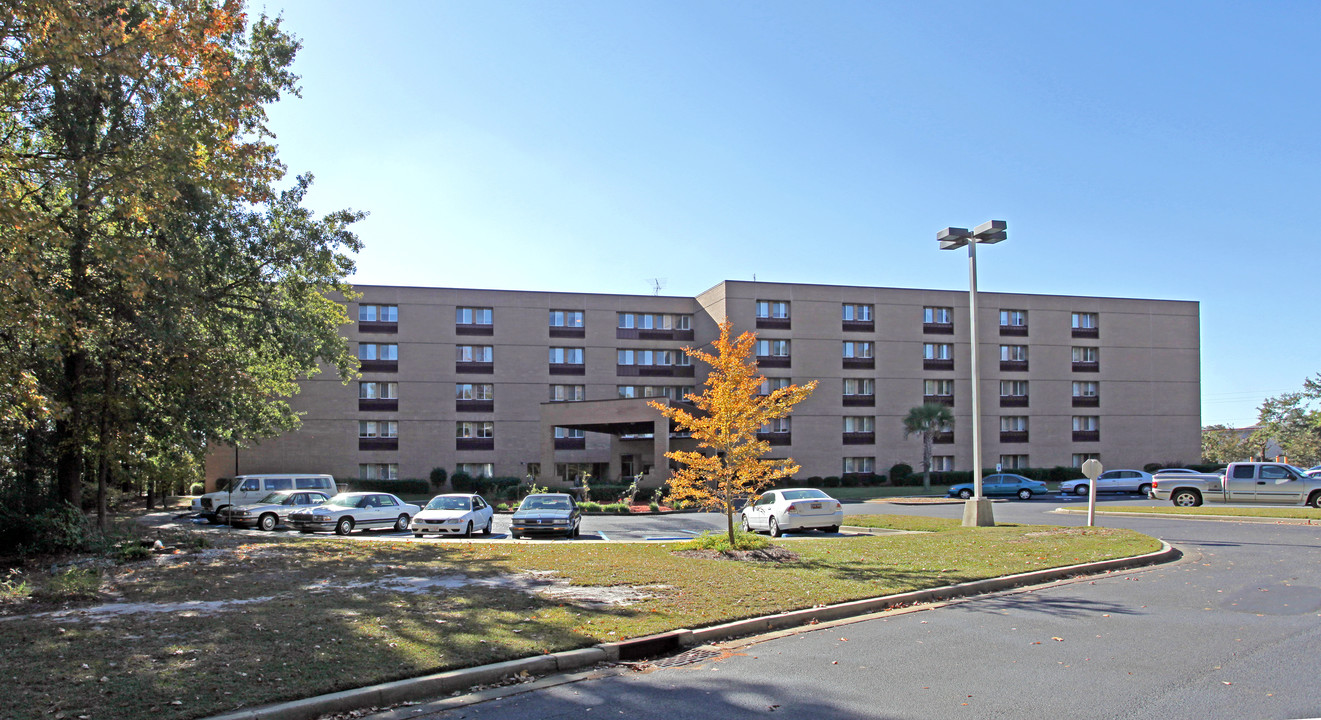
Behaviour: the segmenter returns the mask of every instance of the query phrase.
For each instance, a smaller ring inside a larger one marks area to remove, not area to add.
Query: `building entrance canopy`
[[[672,407],[681,407],[694,414],[700,412],[694,405],[662,398],[635,398],[574,402],[542,403],[540,423],[542,468],[553,472],[555,465],[555,428],[557,427],[611,435],[611,468],[617,468],[619,463],[618,438],[625,436],[652,435],[653,454],[647,464],[653,469],[644,476],[641,486],[658,487],[668,479],[669,475],[665,454],[670,451],[670,435],[678,429],[650,404],[653,400]],[[657,432],[656,428],[662,422],[667,432]]]

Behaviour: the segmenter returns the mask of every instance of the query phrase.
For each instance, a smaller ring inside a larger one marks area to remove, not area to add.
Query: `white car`
[[[373,492],[351,492],[337,494],[321,505],[291,513],[288,522],[301,532],[333,529],[337,534],[346,535],[356,528],[392,528],[400,532],[408,530],[410,519],[420,511],[419,506],[403,502],[393,494]]]
[[[491,535],[494,510],[481,496],[473,494],[443,494],[435,497],[419,512],[415,515],[409,528],[416,537],[422,537],[426,533],[434,533],[440,535],[460,535],[471,537],[475,529],[480,529],[484,535]]]
[[[1101,473],[1097,478],[1096,488],[1098,493],[1116,492],[1137,493],[1147,496],[1152,486],[1152,474],[1143,471],[1133,470],[1112,470]],[[1089,480],[1085,478],[1061,482],[1059,489],[1060,495],[1075,494],[1079,496],[1086,496],[1089,492]]]
[[[774,538],[786,531],[816,529],[836,533],[842,523],[843,513],[841,503],[820,490],[811,488],[767,490],[742,510],[741,525],[745,532],[766,531]]]

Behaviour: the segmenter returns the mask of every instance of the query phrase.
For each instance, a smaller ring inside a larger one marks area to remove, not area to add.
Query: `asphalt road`
[[[409,716],[431,720],[619,717],[666,720],[781,716],[792,718],[1321,718],[1321,690],[1316,653],[1321,631],[1321,526],[1101,517],[1100,525],[1131,527],[1170,541],[1186,553],[1182,561],[1154,568],[993,595],[749,642],[723,658],[584,680],[437,713],[400,709]],[[1064,503],[1059,498],[995,504],[997,522],[1083,525],[1085,517],[1050,513]],[[845,510],[959,516],[960,506],[899,507],[870,504]],[[1137,502],[1118,497],[1103,504]]]

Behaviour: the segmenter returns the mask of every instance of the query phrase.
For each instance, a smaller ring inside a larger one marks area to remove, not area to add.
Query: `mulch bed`
[[[777,546],[771,546],[766,548],[754,550],[729,550],[725,551],[711,550],[692,550],[678,551],[673,554],[684,557],[723,560],[773,562],[793,562],[799,559],[798,554],[785,548]]]

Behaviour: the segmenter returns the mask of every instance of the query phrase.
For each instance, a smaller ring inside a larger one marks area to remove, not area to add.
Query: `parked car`
[[[811,488],[791,488],[766,491],[743,509],[741,515],[742,530],[749,532],[766,531],[774,538],[786,531],[809,530],[813,529],[837,533],[844,517],[841,503],[820,490]]]
[[[320,491],[280,491],[271,493],[254,504],[226,507],[217,512],[217,521],[237,527],[255,526],[265,531],[273,531],[278,525],[287,521],[290,513],[325,503],[330,496]]]
[[[1159,500],[1170,500],[1175,506],[1190,507],[1201,506],[1204,501],[1240,503],[1305,505],[1321,509],[1321,478],[1309,476],[1302,470],[1284,463],[1236,462],[1229,465],[1226,473],[1212,474],[1156,473],[1153,479],[1152,498]]]
[[[1148,494],[1151,488],[1152,474],[1137,470],[1112,470],[1101,473],[1097,478],[1096,487],[1098,493],[1106,493],[1115,492]],[[1089,492],[1090,483],[1087,478],[1063,481],[1060,485],[1059,490],[1060,494],[1074,494],[1085,497]]]
[[[218,522],[217,512],[231,505],[235,506],[256,503],[272,492],[299,490],[315,490],[332,497],[337,491],[336,483],[331,475],[323,474],[253,474],[219,479],[216,491],[204,494],[194,499],[191,504],[192,511]]]
[[[1048,493],[1048,489],[1045,483],[1037,481],[1015,474],[1005,473],[989,475],[983,478],[982,488],[984,496],[990,497],[997,496],[1015,496],[1026,501],[1035,495],[1043,495]],[[969,483],[950,486],[946,496],[968,499],[974,496],[974,485]]]
[[[513,515],[511,525],[511,537],[517,539],[525,535],[542,534],[561,534],[569,538],[577,537],[580,533],[581,519],[581,511],[572,496],[564,493],[529,494],[521,503]]]
[[[465,537],[471,537],[475,528],[480,530],[486,535],[491,535],[494,510],[481,496],[473,494],[443,494],[435,497],[419,512],[413,517],[410,528],[415,537],[422,537],[425,533],[446,534],[461,534]]]
[[[1198,471],[1186,468],[1166,468],[1156,470],[1156,474],[1200,474]]]
[[[1308,476],[1315,477],[1321,477],[1321,465],[1317,465],[1310,468],[1305,471]]]
[[[393,528],[399,531],[406,531],[409,527],[410,518],[421,510],[419,506],[403,502],[394,494],[373,492],[351,492],[337,494],[321,505],[292,512],[288,522],[301,532],[332,529],[338,534],[346,535],[356,528]]]

